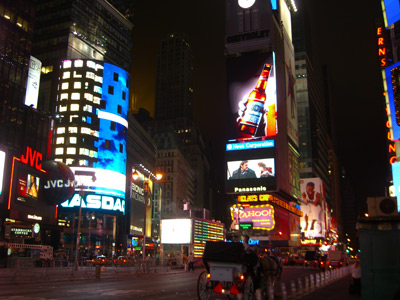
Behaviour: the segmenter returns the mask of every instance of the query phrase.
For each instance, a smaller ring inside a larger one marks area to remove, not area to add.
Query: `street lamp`
[[[75,257],[74,268],[76,272],[78,269],[78,265],[79,247],[81,232],[81,221],[82,207],[82,203],[85,192],[84,193],[85,186],[83,182],[83,180],[80,186],[80,193],[79,191],[80,199],[79,211],[78,222],[77,235],[75,253]],[[96,181],[95,173],[94,172],[84,171],[77,171],[76,170],[75,175],[89,176],[87,175],[91,176],[92,183]]]
[[[144,212],[144,216],[143,237],[143,245],[142,249],[143,263],[145,262],[146,252],[146,235],[147,215],[147,210],[148,200],[147,198],[150,191],[149,186],[150,177],[152,176],[158,181],[162,179],[163,175],[160,173],[153,174],[153,173],[149,171],[149,173],[148,177],[144,179],[143,184],[144,201],[145,203]],[[139,173],[135,170],[133,174],[132,175],[132,180],[137,181],[139,177]]]

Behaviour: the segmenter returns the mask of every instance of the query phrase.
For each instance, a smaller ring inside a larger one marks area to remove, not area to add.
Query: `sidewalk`
[[[123,277],[138,277],[153,276],[167,274],[179,273],[184,272],[184,268],[172,268],[168,266],[164,266],[152,267],[148,270],[144,271],[141,269],[134,267],[102,267],[96,271],[96,267],[80,267],[77,272],[72,268],[63,268],[59,267],[49,268],[22,268],[18,269],[8,268],[0,268],[0,286],[3,285],[31,282],[33,282],[65,281],[99,279]]]
[[[347,275],[342,278],[330,283],[323,287],[321,287],[310,293],[304,296],[296,298],[303,300],[331,300],[335,299],[344,300],[358,300],[363,299],[357,295],[350,295],[348,291],[349,289],[349,285],[351,281],[351,275]]]

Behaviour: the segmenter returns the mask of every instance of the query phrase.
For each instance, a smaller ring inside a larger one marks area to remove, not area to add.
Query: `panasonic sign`
[[[125,215],[125,200],[116,197],[100,195],[93,194],[89,194],[84,196],[82,200],[82,208],[97,209],[112,211],[117,211],[121,212]],[[77,192],[72,198],[62,203],[61,206],[66,208],[79,207],[80,205],[80,200],[81,200],[80,196]]]

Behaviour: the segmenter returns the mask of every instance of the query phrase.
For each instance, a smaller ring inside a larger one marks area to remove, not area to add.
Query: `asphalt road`
[[[176,271],[169,274],[154,274],[142,276],[124,276],[113,278],[109,278],[78,280],[69,280],[33,282],[25,282],[1,285],[0,290],[0,300],[50,300],[73,299],[83,299],[81,300],[94,299],[98,300],[105,299],[116,299],[120,300],[129,299],[144,299],[149,300],[156,299],[193,300],[198,299],[197,294],[197,280],[200,274],[203,269],[196,269],[195,272]],[[318,272],[314,269],[297,267],[284,267],[282,274],[282,278],[278,285],[284,282],[288,285],[290,281],[309,274]],[[228,299],[226,295],[221,295],[213,294],[212,300]]]

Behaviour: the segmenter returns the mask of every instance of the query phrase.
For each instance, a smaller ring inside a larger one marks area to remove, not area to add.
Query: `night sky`
[[[371,0],[333,1],[307,0],[306,3],[315,3],[316,13],[314,53],[319,56],[321,64],[327,64],[330,75],[330,85],[333,89],[333,110],[337,151],[351,181],[357,197],[362,201],[367,196],[377,196],[384,195],[389,169],[387,154],[384,100],[382,96],[382,81],[378,63],[376,43],[376,21],[382,19],[380,5],[380,1]],[[224,39],[225,31],[225,1],[206,0],[198,1],[177,0],[169,1],[160,1],[136,0],[134,14],[135,22],[133,42],[133,69],[132,73],[133,93],[137,102],[136,108],[143,107],[150,111],[153,117],[156,62],[161,46],[161,40],[165,39],[168,33],[181,32],[186,34],[193,50],[195,59],[195,120],[208,140],[212,141],[215,157],[223,158],[225,134],[226,85],[225,76]],[[224,164],[221,160],[219,166],[222,177]]]

